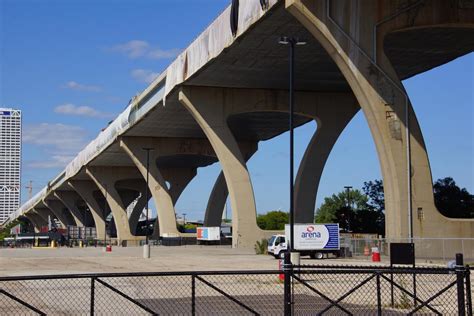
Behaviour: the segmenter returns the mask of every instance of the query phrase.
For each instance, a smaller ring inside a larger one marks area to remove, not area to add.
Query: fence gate
[[[231,271],[92,274],[0,277],[0,315],[181,315],[284,315],[284,285],[280,278],[281,271]],[[454,268],[400,268],[361,266],[294,266],[290,271],[292,292],[291,307],[292,315],[472,315],[470,273],[469,267],[459,265]]]
[[[444,268],[420,268],[356,267],[298,266],[293,272],[293,314],[300,315],[315,312],[319,315],[403,315],[472,315],[472,306],[470,272],[469,267],[460,266],[452,269]]]

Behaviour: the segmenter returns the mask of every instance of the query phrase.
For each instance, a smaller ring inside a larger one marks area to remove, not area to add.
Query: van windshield
[[[268,243],[269,245],[273,245],[274,242],[276,238],[276,236],[272,236],[269,240]]]

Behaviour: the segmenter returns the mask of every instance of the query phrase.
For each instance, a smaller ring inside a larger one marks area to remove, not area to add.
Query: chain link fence
[[[375,269],[361,266],[342,266],[338,267],[316,266],[300,266],[294,272],[296,281],[293,286],[296,293],[294,305],[296,314],[305,314],[311,310],[316,310],[318,315],[339,315],[344,314],[369,315],[472,315],[470,271],[468,267],[460,272],[455,269],[437,268],[401,268],[379,267]],[[458,294],[461,290],[464,300],[460,303]],[[461,279],[463,288],[458,283]]]
[[[416,259],[423,260],[440,260],[445,261],[452,260],[456,253],[463,253],[466,262],[474,262],[474,238],[414,238],[413,242],[415,245],[415,253]],[[341,237],[341,247],[346,247],[351,252],[352,256],[368,256],[372,247],[378,247],[381,255],[384,256],[389,256],[390,243],[409,243],[411,240],[400,238],[396,239],[374,238],[361,238]]]
[[[221,271],[213,272],[137,273],[6,277],[0,278],[0,314],[5,315],[209,315],[284,315],[284,285],[282,279],[282,271]],[[472,315],[469,268],[460,266],[456,269],[440,268],[415,268],[407,269],[380,267],[335,266],[296,266],[291,270],[292,282],[292,315],[322,314],[327,315],[381,315],[431,314],[444,315]],[[464,298],[464,302],[459,304],[460,297]]]

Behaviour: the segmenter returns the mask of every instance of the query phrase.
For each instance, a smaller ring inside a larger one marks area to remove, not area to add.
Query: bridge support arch
[[[43,199],[43,204],[50,209],[52,213],[56,216],[60,222],[62,226],[62,228],[65,228],[70,225],[75,225],[75,223],[73,217],[68,212],[63,203],[56,199]]]
[[[234,243],[234,247],[252,247],[257,239],[265,237],[271,233],[259,229],[256,225],[256,212],[252,186],[246,166],[246,162],[253,152],[245,151],[237,146],[237,141],[234,134],[229,126],[230,119],[243,113],[259,113],[266,116],[265,112],[288,112],[288,95],[287,91],[248,89],[213,88],[195,87],[184,87],[179,94],[179,100],[190,112],[199,124],[210,141],[221,163],[224,174],[219,176],[213,189],[206,213],[205,222],[209,224],[218,225],[222,216],[223,207],[229,189],[232,204],[234,237],[242,239],[242,243]],[[312,120],[318,121],[318,129],[306,152],[296,180],[296,196],[295,203],[298,207],[295,217],[298,222],[312,222],[314,218],[314,206],[320,177],[326,160],[336,140],[346,125],[359,109],[357,102],[351,93],[315,93],[297,92],[296,97],[296,108],[295,113],[303,117],[301,123]],[[245,229],[235,232],[236,222],[241,222]],[[242,213],[233,214],[237,207],[241,207]],[[233,182],[233,190],[228,182],[230,178]],[[286,127],[281,132],[286,131]]]
[[[254,246],[255,242],[263,237],[263,233],[258,227],[256,221],[256,209],[254,196],[250,176],[246,166],[244,157],[235,138],[226,123],[227,116],[225,110],[225,100],[222,89],[205,89],[190,87],[183,87],[179,93],[179,100],[184,107],[190,112],[202,129],[212,146],[220,162],[229,191],[232,209],[233,237],[233,247],[250,248]]]
[[[160,156],[164,154],[167,150],[159,139],[154,138],[132,137],[123,137],[120,142],[121,147],[130,157],[144,179],[147,177],[147,152],[142,148],[149,148],[154,149],[149,151],[149,190],[154,200],[157,211],[157,224],[153,233],[153,237],[174,237],[179,236],[176,223],[176,217],[174,207],[175,202],[187,184],[195,176],[195,170],[187,176],[176,174],[176,179],[168,172],[167,176],[172,178],[170,182],[170,188],[168,188],[165,177],[156,162]]]
[[[306,28],[318,41],[332,58],[346,79],[363,110],[375,142],[381,166],[384,183],[386,218],[386,235],[390,238],[425,237],[472,237],[474,233],[474,221],[456,221],[445,218],[437,210],[434,204],[431,173],[423,137],[408,97],[388,58],[383,51],[382,44],[375,47],[375,43],[383,43],[383,38],[390,28],[385,28],[384,33],[380,32],[373,39],[373,33],[363,30],[374,28],[378,20],[371,5],[363,5],[352,11],[341,2],[333,1],[286,0],[286,7]],[[343,21],[336,21],[330,16],[339,10],[350,12]],[[397,22],[398,27],[409,20],[402,16]],[[424,18],[436,18],[436,14],[420,15]],[[374,51],[371,57],[366,51]]]
[[[47,222],[38,214],[33,210],[30,210],[30,211],[24,214],[24,215],[31,223],[32,224],[34,229],[36,233],[40,232],[41,227],[47,225]]]
[[[126,211],[127,205],[125,205],[116,187],[116,184],[119,180],[136,178],[137,173],[135,168],[125,167],[101,167],[98,166],[94,167],[86,167],[86,174],[91,178],[102,193],[105,198],[106,196],[106,201],[112,213],[117,231],[117,238],[119,245],[136,243],[144,237],[133,236],[132,234]]]
[[[78,195],[82,198],[87,205],[93,217],[95,225],[96,230],[97,238],[103,240],[106,234],[104,212],[97,202],[93,195],[93,193],[97,188],[93,181],[85,180],[73,180],[68,182],[68,185],[76,191]]]
[[[62,202],[67,208],[70,212],[75,221],[77,226],[81,226],[83,227],[87,226],[87,222],[86,224],[85,219],[84,213],[79,210],[76,203],[78,198],[79,198],[75,191],[55,191],[54,196]]]

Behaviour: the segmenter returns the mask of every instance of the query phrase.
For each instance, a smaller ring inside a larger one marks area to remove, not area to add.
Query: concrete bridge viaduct
[[[255,200],[251,179],[246,163],[258,149],[258,143],[274,137],[288,130],[287,50],[277,44],[281,35],[304,38],[308,44],[296,52],[296,126],[312,121],[317,121],[317,129],[306,150],[295,179],[296,197],[295,202],[296,222],[313,222],[315,201],[321,175],[327,158],[339,136],[355,114],[361,109],[370,128],[376,147],[383,176],[386,205],[386,232],[388,238],[424,237],[474,237],[473,220],[454,220],[441,216],[434,204],[431,173],[422,133],[412,106],[401,81],[474,51],[474,5],[468,1],[419,1],[269,0],[265,1],[241,0],[237,6],[227,8],[145,91],[133,98],[125,110],[103,131],[45,188],[20,208],[10,219],[25,215],[36,228],[44,224],[49,215],[57,218],[63,225],[96,226],[98,238],[105,236],[105,218],[112,216],[119,242],[135,243],[144,236],[137,236],[138,218],[145,203],[146,189],[155,203],[159,217],[153,234],[164,238],[178,236],[174,206],[180,195],[196,174],[196,169],[219,162],[222,168],[209,198],[205,216],[205,225],[219,225],[227,195],[232,203],[233,247],[253,247],[255,241],[270,234],[257,228]],[[150,182],[146,188],[146,148],[150,148]],[[133,200],[136,207],[127,215],[126,210]],[[231,27],[230,18],[237,22]]]

